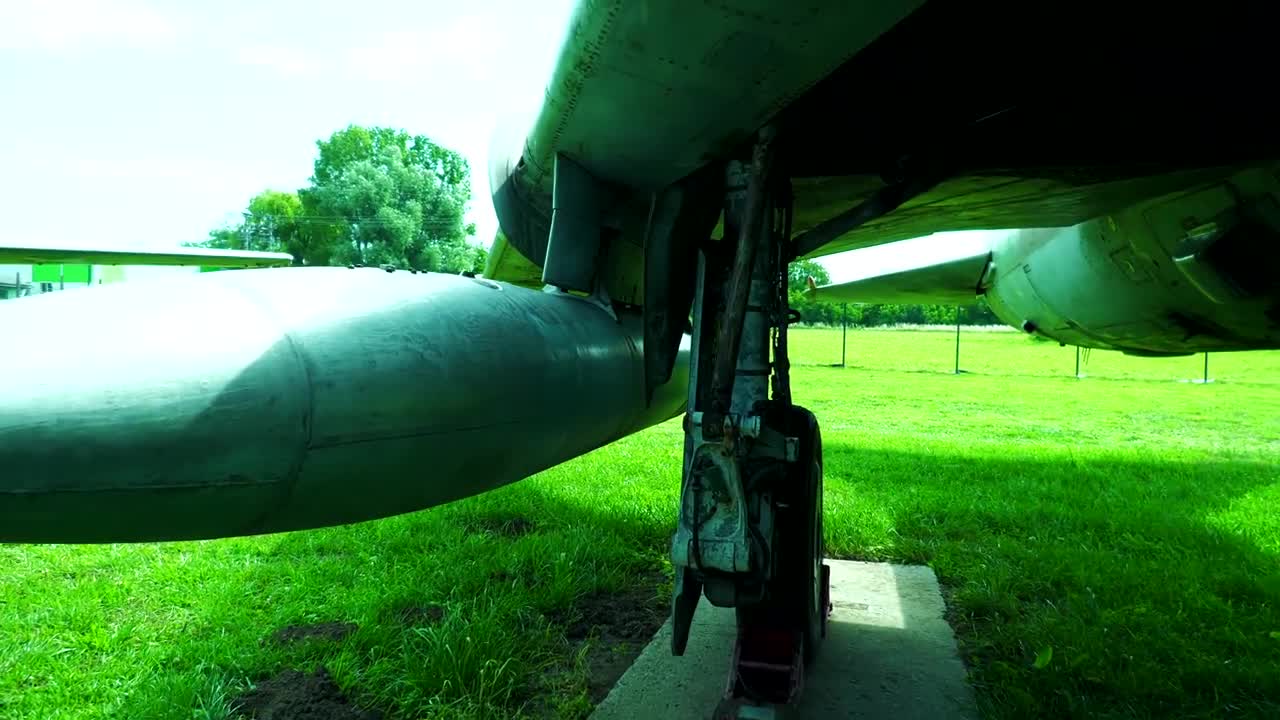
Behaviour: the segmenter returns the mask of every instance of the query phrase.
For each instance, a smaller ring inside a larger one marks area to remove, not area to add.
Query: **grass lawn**
[[[800,330],[793,333],[796,399],[819,414],[826,453],[826,524],[829,550],[834,556],[930,564],[946,588],[953,623],[983,710],[988,717],[1280,717],[1280,353],[1210,356],[1210,386],[1176,381],[1201,377],[1203,357],[1150,360],[1093,352],[1081,381],[1074,378],[1074,351],[1012,333],[970,331],[962,336],[960,377],[952,374],[954,336],[946,332],[850,331],[847,368],[828,367],[840,359],[840,330]],[[680,426],[672,421],[498,492],[413,515],[340,528],[242,539],[128,546],[0,546],[0,718],[7,720],[78,718],[225,718],[250,685],[294,668],[308,673],[323,666],[354,704],[391,717],[583,717],[663,615],[669,586],[666,556],[677,494]]]

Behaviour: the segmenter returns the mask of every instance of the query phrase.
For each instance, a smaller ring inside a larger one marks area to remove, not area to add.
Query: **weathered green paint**
[[[484,273],[485,277],[502,281],[528,288],[538,288],[542,286],[540,266],[532,262],[508,242],[505,235],[499,230],[490,248]]]
[[[93,348],[93,353],[2,353],[0,362],[0,542],[120,542],[219,537],[335,525],[418,510],[507,484],[676,415],[685,407],[687,355],[670,382],[646,405],[639,316],[623,312],[618,320],[589,300],[452,275],[341,268],[287,268],[190,275],[163,281],[105,286],[86,293],[50,293],[0,304],[0,328],[29,342],[55,332]]]
[[[1113,214],[1068,227],[1016,230],[996,236],[988,250],[963,258],[924,259],[914,268],[811,290],[818,298],[869,303],[904,302],[935,304],[968,304],[983,296],[995,314],[1005,323],[1067,344],[1147,355],[1191,354],[1197,352],[1280,348],[1280,327],[1274,315],[1280,296],[1280,285],[1265,267],[1280,267],[1280,216],[1268,209],[1280,206],[1280,165],[1270,164],[1238,172],[1223,180],[1148,200]],[[1221,247],[1233,242],[1252,244],[1246,250]]]
[[[859,3],[812,0],[782,4],[765,0],[731,3],[691,3],[679,0],[636,3],[625,0],[583,0],[574,11],[541,106],[531,113],[514,111],[503,121],[491,156],[489,177],[499,219],[508,241],[540,267],[546,254],[555,156],[562,152],[599,180],[638,194],[619,198],[621,204],[639,203],[639,226],[629,231],[627,245],[641,245],[648,194],[675,183],[741,143],[803,92],[920,6],[923,0]],[[628,298],[641,281],[642,255],[619,271],[608,289],[612,298]],[[622,257],[605,256],[603,264],[624,262]]]
[[[937,186],[809,253],[818,256],[950,230],[1072,226],[1158,196],[1227,177],[1244,164],[1278,156],[1271,115],[1249,93],[1233,93],[1220,104],[1186,104],[1171,93],[1145,83],[1145,63],[1166,55],[1171,65],[1208,75],[1257,64],[1232,59],[1260,54],[1230,37],[1260,26],[1244,12],[1164,9],[1168,22],[1152,32],[1146,15],[1111,14],[1105,20],[1070,4],[1042,13],[1037,7],[971,6],[938,2],[853,3],[831,0],[779,3],[760,0],[708,3],[583,0],[574,11],[540,106],[510,112],[491,155],[490,187],[507,240],[529,263],[540,268],[546,255],[553,159],[562,152],[621,193],[608,225],[620,234],[598,260],[610,296],[643,305],[643,247],[654,193],[707,166],[742,157],[746,141],[765,121],[780,121],[795,202],[794,232],[799,234],[873,196],[893,182],[897,164],[939,163],[952,168]],[[531,276],[529,268],[494,265],[493,276],[520,282]],[[680,242],[697,243],[720,234],[715,227],[692,229]],[[1091,54],[1077,53],[1082,28],[1096,45]],[[1010,36],[1001,29],[1016,21],[1029,31]]]
[[[780,163],[792,173],[796,234],[830,218],[909,175],[914,163],[954,164],[954,172],[930,191],[814,250],[815,255],[959,228],[1055,227],[1011,234],[1016,251],[993,249],[997,265],[984,286],[992,306],[1007,322],[1029,321],[1041,334],[1144,352],[1272,345],[1275,328],[1264,323],[1269,289],[1225,300],[1212,257],[1162,242],[1190,239],[1185,228],[1147,226],[1146,209],[1171,224],[1185,206],[1210,225],[1223,180],[1248,163],[1276,157],[1274,123],[1250,93],[1221,93],[1211,102],[1188,102],[1181,93],[1136,91],[1151,73],[1120,73],[1116,49],[1165,68],[1221,16],[1198,6],[1153,33],[1147,13],[1127,27],[1121,13],[1047,12],[1040,5],[991,8],[956,3],[732,0],[725,2],[585,0],[576,8],[540,106],[505,129],[489,171],[502,232],[490,262],[491,275],[536,286],[550,237],[552,159],[563,153],[613,192],[598,229],[609,233],[592,270],[611,299],[645,305],[645,288],[675,295],[671,282],[649,283],[644,276],[657,195],[706,170],[715,176],[765,122],[782,127]],[[316,526],[404,512],[496,487],[671,415],[685,378],[679,372],[646,408],[639,314],[627,307],[618,322],[588,301],[456,278],[308,268],[254,273],[203,273],[171,284],[26,298],[0,307],[0,326],[29,339],[72,331],[95,347],[95,359],[14,353],[0,364],[0,539],[82,541],[212,536]],[[289,263],[288,255],[188,249],[164,251],[0,247],[0,262],[249,266]],[[719,196],[712,193],[669,223],[682,228],[667,249],[714,239]],[[1202,77],[1233,76],[1257,64],[1227,57],[1250,42],[1220,42],[1190,66]],[[1006,119],[996,132],[962,135],[993,112]],[[1261,233],[1253,257],[1273,260],[1274,236]],[[951,72],[977,56],[987,61],[959,83]],[[1219,185],[1206,201],[1175,195],[1207,184]],[[1091,24],[1089,53],[1079,53],[1079,19]],[[1129,211],[1159,194],[1174,205]],[[1174,126],[1162,143],[1141,142]],[[1062,150],[1096,153],[1088,163]]]

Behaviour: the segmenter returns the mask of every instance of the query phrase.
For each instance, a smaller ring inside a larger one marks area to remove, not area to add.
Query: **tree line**
[[[371,265],[453,273],[465,271],[483,272],[488,253],[475,239],[475,226],[464,221],[467,204],[471,200],[470,169],[464,157],[421,136],[399,129],[351,125],[316,143],[318,151],[307,186],[296,191],[265,190],[251,199],[238,222],[213,229],[206,240],[194,244],[201,247],[282,252],[292,255],[296,265]],[[789,266],[789,300],[805,324],[839,325],[845,318],[850,325],[955,324],[956,308],[942,305],[844,305],[810,299],[803,294],[810,275],[820,285],[831,282],[826,269],[813,260],[800,260]],[[961,324],[1001,324],[981,301],[960,309]]]
[[[830,283],[830,278],[825,268],[812,259],[792,262],[788,269],[788,286],[790,307],[800,313],[800,322],[805,324],[838,325],[844,322],[854,326],[878,326],[903,324],[918,325],[954,325],[957,321],[957,307],[949,305],[864,304],[831,302],[816,300],[804,296],[809,276],[819,286]],[[980,297],[976,304],[959,307],[959,322],[963,325],[1003,325]]]
[[[267,189],[251,199],[239,222],[213,229],[199,247],[286,252],[293,256],[295,265],[337,265],[360,264],[443,272],[482,271],[487,258],[486,249],[474,242],[475,226],[463,220],[471,196],[469,163],[462,156],[423,137],[397,129],[351,125],[317,142],[318,152],[307,187],[291,192]]]

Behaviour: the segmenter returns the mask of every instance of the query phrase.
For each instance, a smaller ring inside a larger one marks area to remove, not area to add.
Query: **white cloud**
[[[366,81],[398,82],[427,76],[461,89],[471,82],[491,76],[492,64],[486,56],[475,52],[476,43],[483,37],[476,33],[484,24],[474,17],[465,17],[444,27],[425,30],[392,31],[384,33],[374,42],[351,48],[347,53],[346,70],[352,75]]]
[[[261,45],[238,48],[235,52],[235,60],[241,64],[265,68],[287,77],[302,75],[316,67],[313,59],[306,53],[298,49],[282,46]]]
[[[537,4],[491,2],[459,7],[451,16],[403,30],[373,33],[353,43],[339,56],[346,81],[386,92],[388,86],[402,85],[417,97],[419,112],[406,112],[401,123],[461,153],[471,164],[473,198],[467,218],[477,224],[477,240],[488,246],[498,228],[492,205],[487,167],[500,118],[513,117],[503,125],[511,142],[499,146],[504,153],[521,142],[529,120],[543,101],[545,84],[556,57],[572,6],[572,0],[543,0]]]
[[[176,27],[172,20],[139,0],[5,0],[0,6],[0,49],[56,51],[76,50],[94,47],[148,47],[169,42],[176,34]]]
[[[407,30],[396,30],[377,33],[345,49],[343,65],[349,77],[367,82],[392,82],[429,80],[433,84],[470,94],[478,94],[523,85],[535,76],[541,81],[559,47],[558,35],[568,14],[568,0],[543,0],[548,4],[522,13],[503,13],[494,8],[465,7],[453,17]]]
[[[88,180],[111,182],[145,180],[198,180],[209,176],[215,166],[211,163],[196,164],[189,158],[178,159],[166,157],[101,157],[70,158],[62,169],[68,176]]]

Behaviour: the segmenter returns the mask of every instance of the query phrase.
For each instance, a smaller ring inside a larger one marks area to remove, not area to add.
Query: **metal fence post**
[[[1209,353],[1205,351],[1204,355],[1203,372],[1203,383],[1206,384],[1209,382]]]
[[[959,359],[960,361],[960,331],[961,309],[958,305],[956,308],[956,326],[955,349],[955,361],[954,374],[960,374]]]
[[[847,301],[842,304],[841,322],[842,320],[842,345],[841,368],[846,367],[847,341]]]

